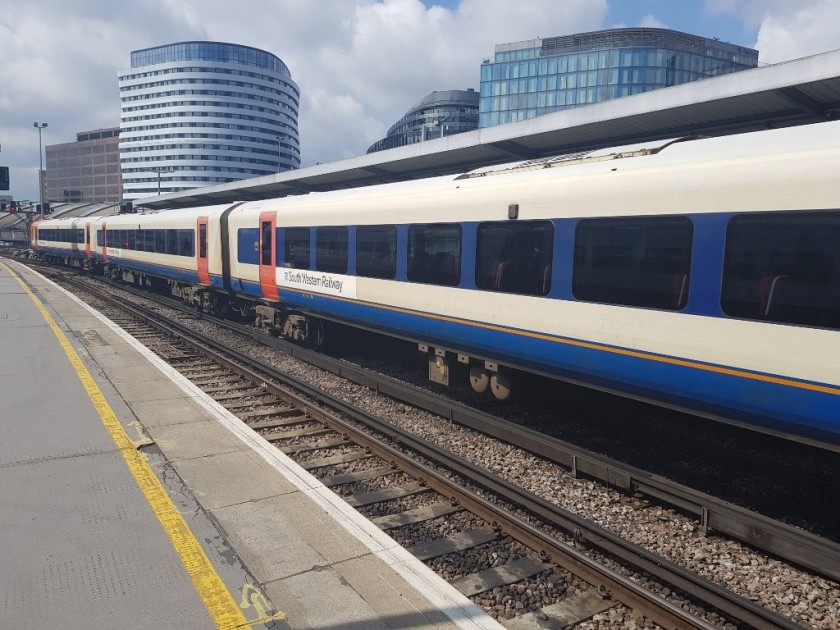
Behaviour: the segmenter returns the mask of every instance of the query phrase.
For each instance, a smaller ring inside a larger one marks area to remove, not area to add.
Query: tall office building
[[[119,73],[121,106],[120,157],[125,199],[134,199],[240,180],[297,168],[301,165],[298,123],[300,92],[287,67],[276,55],[255,48],[227,43],[193,41],[165,45],[131,52],[131,69]]]
[[[479,95],[474,89],[435,91],[426,96],[406,113],[402,118],[389,128],[386,137],[376,142],[368,149],[367,153],[379,151],[473,130],[478,127],[478,117]]]
[[[652,28],[625,28],[495,45],[494,61],[486,60],[481,67],[479,128],[522,120],[557,111],[756,67],[758,62],[758,50],[671,30]]]
[[[122,185],[119,158],[119,128],[109,128],[76,133],[76,142],[49,145],[45,147],[46,193],[45,201],[58,202],[118,202],[122,195]]]

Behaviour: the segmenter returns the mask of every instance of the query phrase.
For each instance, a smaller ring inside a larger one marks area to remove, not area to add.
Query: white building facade
[[[198,41],[172,44],[131,52],[131,69],[119,73],[121,107],[120,152],[124,199],[130,200],[235,181],[300,168],[300,144],[298,124],[300,92],[285,64],[273,54],[251,47],[225,43]]]

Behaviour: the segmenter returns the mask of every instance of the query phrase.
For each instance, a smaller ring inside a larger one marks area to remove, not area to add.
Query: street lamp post
[[[42,147],[42,130],[48,126],[48,123],[44,122],[34,122],[33,126],[38,129],[39,135],[39,176],[38,180],[39,190],[40,212],[40,218],[43,219],[44,215],[44,204],[43,191],[44,183]]]

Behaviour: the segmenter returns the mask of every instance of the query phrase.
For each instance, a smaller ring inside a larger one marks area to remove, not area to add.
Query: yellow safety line
[[[248,621],[226,587],[207,556],[150,466],[137,450],[94,380],[67,338],[44,306],[19,276],[1,262],[0,267],[8,271],[32,300],[57,338],[101,419],[123,457],[128,468],[153,510],[184,566],[216,627],[222,629],[250,627],[252,622]]]

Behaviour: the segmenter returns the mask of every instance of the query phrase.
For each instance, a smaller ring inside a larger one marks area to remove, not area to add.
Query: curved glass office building
[[[481,66],[479,128],[522,120],[557,111],[756,67],[758,62],[757,50],[667,29],[647,28],[624,28],[496,45],[494,61],[486,60]]]
[[[374,143],[366,152],[371,153],[477,129],[478,125],[479,94],[473,89],[455,90],[435,91],[426,96],[389,129],[385,138]]]
[[[125,199],[134,199],[245,179],[300,167],[300,146],[298,124],[300,92],[287,67],[276,55],[251,47],[225,43],[195,41],[170,44],[131,52],[131,69],[119,74],[121,106],[120,159]]]

